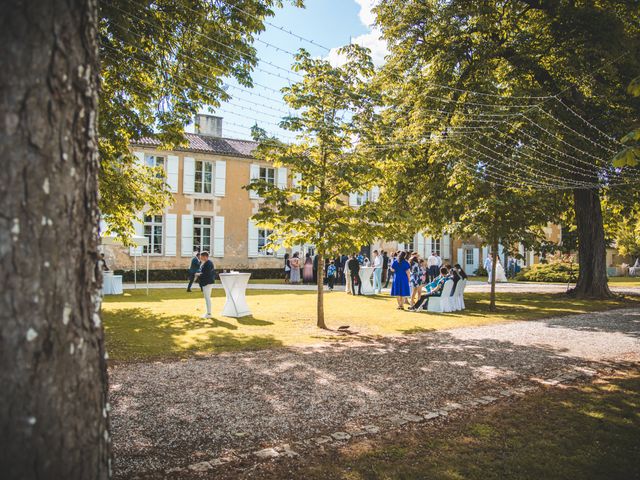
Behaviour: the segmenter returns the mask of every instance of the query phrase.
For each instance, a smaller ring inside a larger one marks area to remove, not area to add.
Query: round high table
[[[251,274],[249,273],[231,272],[233,273],[223,273],[219,274],[220,279],[226,295],[226,302],[221,313],[222,316],[237,318],[252,315],[246,302],[246,298],[245,294],[249,279]]]
[[[359,270],[359,274],[362,282],[362,289],[361,291],[363,295],[372,295],[375,293],[373,287],[372,280],[372,276],[374,267],[365,267],[361,266]]]
[[[102,295],[121,295],[123,292],[122,279],[122,275],[114,275],[112,271],[104,271],[103,274],[103,278]]]

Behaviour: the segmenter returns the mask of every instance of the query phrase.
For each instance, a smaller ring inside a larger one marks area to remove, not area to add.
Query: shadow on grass
[[[159,316],[144,308],[126,308],[103,313],[106,336],[106,344],[112,360],[117,361],[150,361],[160,359],[174,359],[198,355],[240,350],[256,350],[283,346],[282,342],[270,335],[249,335],[235,332],[239,327],[231,322],[220,318],[202,319],[187,315]],[[246,317],[237,322],[246,325],[270,325],[272,322]]]

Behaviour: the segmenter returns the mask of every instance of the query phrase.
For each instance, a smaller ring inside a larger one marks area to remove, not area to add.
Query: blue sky
[[[384,47],[378,38],[379,34],[368,26],[373,22],[371,7],[375,0],[305,0],[306,8],[302,9],[296,8],[288,4],[282,9],[277,10],[275,17],[268,18],[269,22],[333,50],[329,51],[318,46],[301,40],[270,25],[266,25],[266,30],[257,38],[292,53],[303,47],[315,56],[328,58],[334,63],[341,61],[334,50],[352,41],[372,48],[374,59],[378,64],[382,62]],[[285,139],[291,139],[291,134],[276,127],[280,117],[286,114],[287,108],[277,90],[299,78],[289,70],[294,58],[288,53],[277,50],[260,42],[255,42],[260,62],[252,75],[254,81],[257,85],[249,91],[240,90],[236,81],[229,80],[229,92],[234,98],[213,113],[223,117],[223,136],[233,138],[250,138],[249,129],[256,122],[264,129]],[[281,68],[273,67],[265,62],[269,62]]]

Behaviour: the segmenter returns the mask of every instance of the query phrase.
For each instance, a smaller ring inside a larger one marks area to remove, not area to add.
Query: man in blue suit
[[[189,284],[188,282],[187,292],[191,292],[191,288],[193,283],[195,279],[196,274],[200,271],[200,254],[196,252],[193,257],[191,261],[190,266],[188,270],[188,276]]]

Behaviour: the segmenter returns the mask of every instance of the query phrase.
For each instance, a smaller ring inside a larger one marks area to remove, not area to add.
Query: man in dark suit
[[[189,284],[188,282],[187,292],[191,292],[191,288],[196,276],[200,269],[200,254],[196,252],[191,260],[190,266],[188,270],[188,276]]]
[[[200,273],[198,281],[203,292],[206,306],[206,312],[201,318],[211,318],[211,293],[215,279],[215,271],[213,263],[209,258],[208,252],[204,251],[199,255],[202,262],[200,269]]]
[[[348,256],[343,254],[341,257],[341,261],[340,262],[342,273],[341,278],[340,280],[341,284],[346,285],[346,271],[348,268],[347,264],[348,260]]]
[[[355,283],[357,280],[358,290],[358,295],[362,295],[361,288],[362,282],[359,273],[360,268],[360,264],[357,257],[357,254],[354,253],[352,257],[348,260],[347,265],[350,273],[351,281],[351,293],[355,296]]]
[[[388,255],[386,251],[382,251],[382,283],[385,283],[387,280],[389,265],[389,259]]]

